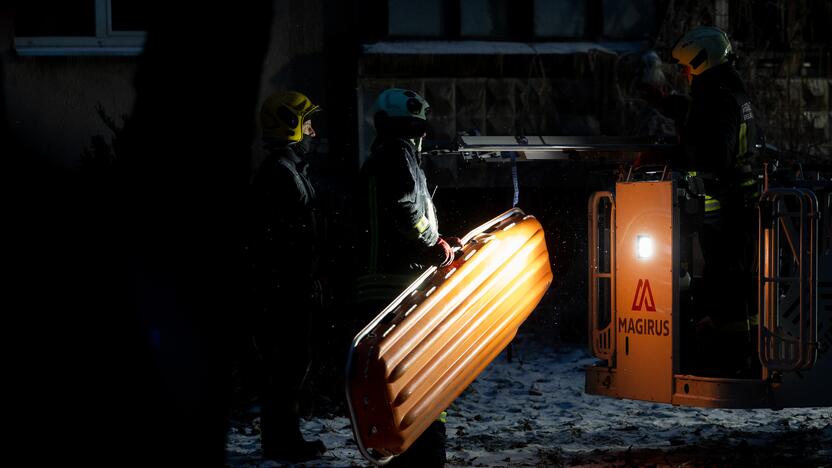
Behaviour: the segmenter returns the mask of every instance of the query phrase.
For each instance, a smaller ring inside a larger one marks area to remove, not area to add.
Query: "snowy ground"
[[[554,348],[520,336],[514,342],[512,362],[508,362],[505,353],[498,357],[448,410],[448,466],[756,466],[832,466],[832,408],[769,410],[724,410],[689,408],[593,396],[583,393],[584,378],[582,369],[594,361],[583,348],[567,346]],[[323,458],[304,465],[319,467],[368,466],[357,451],[347,417],[305,420],[304,433],[321,438],[330,450]],[[229,435],[228,466],[235,467],[259,467],[259,442],[250,423],[235,422]]]

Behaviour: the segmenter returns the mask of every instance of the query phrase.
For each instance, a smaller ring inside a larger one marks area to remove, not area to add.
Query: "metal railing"
[[[811,190],[795,188],[779,188],[766,191],[760,199],[758,237],[760,268],[758,277],[759,347],[760,362],[770,370],[779,371],[793,371],[812,368],[817,358],[817,277],[819,205],[816,196]]]
[[[614,357],[615,348],[615,205],[612,193],[607,191],[594,193],[590,198],[588,208],[588,231],[589,251],[588,255],[589,285],[588,311],[590,340],[590,350],[595,357],[610,361]],[[609,214],[606,225],[601,223],[603,214],[598,208],[605,200],[609,205]],[[605,298],[609,299],[609,304],[605,304],[601,296],[604,289],[602,285],[605,281],[607,285]],[[604,324],[603,309],[604,305],[608,307],[609,322]]]

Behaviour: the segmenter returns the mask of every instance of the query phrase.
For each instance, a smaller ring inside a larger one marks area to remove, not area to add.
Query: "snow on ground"
[[[675,407],[670,405],[613,399],[585,394],[583,368],[594,361],[583,347],[545,345],[521,335],[514,341],[512,362],[508,362],[506,352],[500,355],[456,401],[448,411],[448,466],[678,466],[682,465],[741,466],[832,466],[832,408],[768,410],[727,410]],[[356,449],[348,419],[344,417],[304,421],[303,428],[307,437],[318,436],[330,448],[323,458],[304,465],[319,467],[368,466]],[[228,465],[233,468],[259,466],[259,442],[251,425],[238,422],[232,425],[228,445]]]

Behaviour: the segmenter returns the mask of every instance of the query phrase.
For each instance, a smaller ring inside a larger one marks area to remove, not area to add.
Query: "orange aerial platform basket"
[[[513,208],[469,233],[462,239],[463,245],[452,264],[446,267],[429,269],[407,288],[354,338],[347,362],[346,392],[354,434],[361,453],[373,463],[383,464],[407,449],[425,430],[511,341],[522,323],[538,304],[552,281],[552,273],[542,227],[537,219],[517,208]]]

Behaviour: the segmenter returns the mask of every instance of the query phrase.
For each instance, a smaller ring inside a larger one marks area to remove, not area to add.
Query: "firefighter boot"
[[[267,400],[263,406],[261,417],[261,442],[264,459],[297,463],[317,459],[326,452],[326,447],[321,440],[305,441],[300,430],[300,421],[298,416],[297,402],[292,402]]]
[[[446,431],[445,422],[438,420],[433,422],[417,440],[403,453],[397,456],[387,465],[392,468],[439,468],[444,467],[446,460]]]

